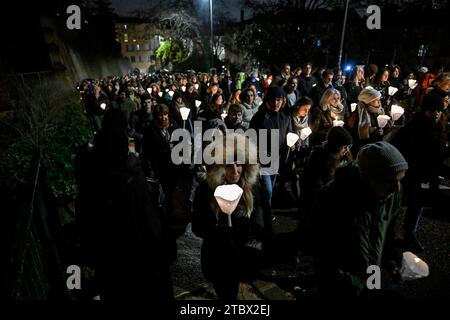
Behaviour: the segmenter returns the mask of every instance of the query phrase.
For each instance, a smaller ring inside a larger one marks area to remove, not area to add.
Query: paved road
[[[291,246],[295,239],[293,232],[296,226],[295,210],[275,210],[277,219],[273,222],[275,234],[274,238],[275,250],[278,254],[273,257],[274,264],[262,272],[261,279],[253,283],[241,285],[240,299],[266,299],[271,300],[298,299],[305,300],[317,298],[317,290],[314,285],[313,277],[314,271],[311,258],[307,256],[297,256],[295,247]],[[402,283],[402,291],[406,298],[419,299],[450,299],[450,190],[442,190],[443,197],[438,211],[426,213],[423,217],[418,232],[418,237],[425,247],[425,251],[417,255],[429,264],[430,276],[426,278]],[[186,232],[178,241],[178,258],[172,269],[173,282],[177,299],[216,299],[213,288],[206,281],[201,273],[200,260],[201,239],[192,234],[189,226]],[[402,218],[398,227],[400,233]],[[450,185],[446,180],[445,185]]]

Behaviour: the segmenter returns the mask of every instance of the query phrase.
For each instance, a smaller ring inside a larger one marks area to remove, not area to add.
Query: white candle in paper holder
[[[195,100],[195,105],[198,109],[202,103],[201,101],[197,100]]]
[[[426,262],[425,262],[419,258],[414,254],[410,252],[404,252],[403,255],[402,266],[400,272],[402,279],[407,280],[413,280],[426,277],[429,275],[429,268]]]
[[[388,94],[391,96],[395,95],[395,94],[398,90],[398,88],[391,86],[389,86],[388,90]]]
[[[393,121],[397,121],[404,113],[404,108],[401,107],[397,105],[392,105],[391,110],[391,114]]]
[[[295,143],[299,140],[300,136],[294,133],[288,133],[287,136],[287,143],[288,147],[291,147],[295,145]]]
[[[163,96],[163,92],[158,92],[159,97],[162,97]]]
[[[198,83],[194,84],[195,91],[196,90],[200,89],[199,88],[199,84]]]
[[[224,121],[227,115],[226,111],[225,113],[224,111],[221,115],[222,120]]]
[[[410,89],[414,89],[418,84],[417,85],[417,80],[413,79],[409,79],[408,81],[408,85]]]
[[[152,89],[151,88],[147,88],[147,91],[150,95],[152,93]]]
[[[181,88],[182,92],[185,92],[186,90],[186,86],[182,86]]]
[[[309,136],[312,132],[311,128],[307,127],[308,128],[304,128],[301,130],[300,137],[301,140],[304,140],[309,137]]]
[[[378,125],[380,128],[384,128],[387,124],[388,122],[391,118],[389,116],[385,115],[379,115],[377,118]]]
[[[333,126],[335,127],[339,127],[337,126],[342,127],[343,127],[345,123],[343,122],[345,121],[339,120],[333,120]]]
[[[190,109],[186,107],[181,107],[180,110],[181,116],[183,121],[187,120],[190,112]]]
[[[233,213],[236,208],[243,193],[243,189],[236,184],[229,185],[223,185],[219,186],[215,189],[214,196],[222,212],[229,215]]]
[[[168,92],[169,96],[172,97],[173,97],[173,96],[175,92],[171,90],[169,91]]]
[[[100,106],[102,110],[105,110],[106,108],[106,103],[102,103]]]
[[[165,89],[165,92],[169,92],[169,89]]]
[[[357,107],[357,103],[352,103],[351,106],[351,112],[354,112],[355,111]]]

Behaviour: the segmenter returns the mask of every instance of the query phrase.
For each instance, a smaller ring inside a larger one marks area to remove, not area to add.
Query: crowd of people
[[[409,74],[403,74],[399,66],[382,67],[358,65],[348,75],[340,70],[326,70],[307,63],[291,72],[290,64],[283,65],[278,75],[237,72],[233,77],[229,69],[209,74],[192,72],[151,74],[84,80],[76,86],[96,138],[78,154],[78,218],[82,230],[83,263],[96,271],[96,288],[102,299],[151,299],[157,302],[174,300],[169,268],[176,258],[176,239],[185,232],[188,223],[192,223],[192,232],[203,239],[201,266],[206,279],[213,284],[220,300],[236,300],[240,282],[256,276],[260,267],[270,262],[269,248],[275,216],[271,209],[284,205],[298,208],[298,247],[314,256],[320,292],[323,297],[367,297],[366,270],[369,265],[376,265],[398,274],[398,246],[418,253],[424,249],[415,235],[425,203],[421,184],[429,181],[431,192],[437,195],[443,160],[448,157],[450,73],[438,66],[429,71],[424,66]],[[249,155],[257,152],[261,141],[247,143],[225,152],[246,161],[229,164],[174,164],[170,155],[175,143],[171,139],[174,130],[184,128],[194,140],[194,121],[202,121],[203,130],[218,129],[224,138],[211,143],[225,145],[225,140],[244,133],[248,129],[275,131],[279,134],[279,168],[277,173],[262,174],[265,166],[249,162]],[[223,184],[237,184],[243,189],[243,195],[229,221],[216,203],[214,189]],[[395,241],[394,227],[401,206],[406,207],[403,241]],[[292,147],[287,144],[287,133],[296,133],[299,138]],[[237,130],[232,135],[227,129]]]

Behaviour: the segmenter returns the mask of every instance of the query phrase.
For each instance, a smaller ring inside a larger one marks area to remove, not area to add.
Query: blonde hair
[[[241,200],[247,217],[250,217],[253,210],[253,188],[257,181],[259,173],[259,166],[256,162],[257,148],[255,144],[249,139],[249,137],[242,134],[232,133],[213,141],[212,150],[216,150],[218,148],[222,148],[223,152],[223,158],[221,163],[211,165],[207,170],[207,176],[206,180],[209,187],[214,190],[221,185],[226,184],[225,176],[227,163],[226,164],[227,156],[231,153],[233,153],[235,159],[243,159],[243,162],[237,162],[243,166],[242,173],[239,182],[236,184],[243,189],[243,194]],[[210,204],[212,210],[218,215],[220,209],[214,197]],[[227,149],[227,145],[232,146],[232,150]]]
[[[329,100],[334,96],[338,96],[338,99],[340,103],[341,96],[340,92],[336,89],[332,88],[329,88],[324,92],[322,96],[319,104],[322,110],[324,110],[324,107],[328,105],[329,105]]]

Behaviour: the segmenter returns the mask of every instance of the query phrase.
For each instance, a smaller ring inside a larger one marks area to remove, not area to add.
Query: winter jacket
[[[368,276],[367,268],[372,265],[383,267],[385,262],[392,258],[397,260],[399,256],[393,247],[395,221],[401,201],[401,191],[393,194],[381,201],[375,197],[369,187],[361,178],[357,166],[353,163],[338,169],[335,179],[320,192],[313,208],[315,256],[316,260],[319,280],[319,289],[323,297],[330,298],[350,298],[359,296],[364,290]],[[348,198],[348,193],[352,195],[351,199]]]

